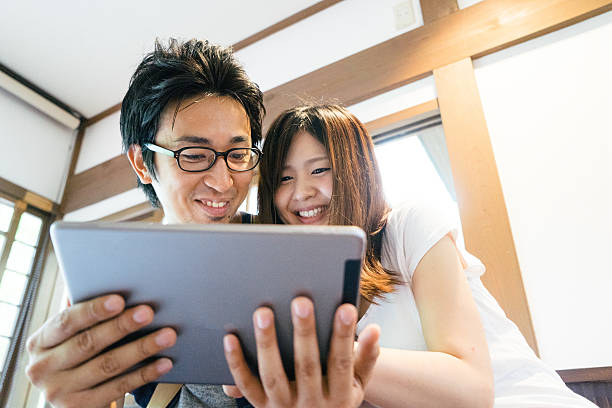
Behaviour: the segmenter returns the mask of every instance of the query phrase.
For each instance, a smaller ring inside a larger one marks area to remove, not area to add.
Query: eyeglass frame
[[[163,154],[175,158],[178,166],[182,171],[193,173],[202,172],[209,170],[215,165],[218,157],[222,156],[229,171],[236,172],[245,172],[253,170],[260,163],[263,154],[259,148],[255,147],[246,148],[246,147],[231,148],[223,152],[219,152],[212,148],[200,146],[188,146],[175,150],[168,149],[152,143],[146,143],[142,146],[150,151]],[[187,170],[182,167],[180,163],[180,154],[185,150],[193,148],[211,150],[215,156],[209,167],[202,170]],[[257,157],[257,161],[251,168],[244,170],[237,170],[230,168],[230,167],[227,161],[227,156],[232,152],[238,150],[243,150],[246,149],[256,153]]]

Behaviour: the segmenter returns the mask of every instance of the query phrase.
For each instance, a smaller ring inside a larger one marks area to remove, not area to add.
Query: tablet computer
[[[235,332],[239,337],[249,366],[257,374],[255,342],[252,323],[252,313],[258,306],[267,305],[274,309],[279,345],[287,375],[294,378],[292,329],[290,303],[295,296],[305,295],[314,301],[321,365],[325,369],[335,310],[343,302],[357,305],[361,265],[366,240],[365,233],[357,227],[339,226],[229,225],[156,225],[133,223],[77,223],[59,221],[51,227],[51,236],[65,280],[71,302],[76,303],[109,293],[117,293],[123,295],[127,305],[150,304],[156,312],[153,323],[125,341],[167,326],[174,327],[178,333],[177,345],[161,354],[173,360],[174,368],[161,378],[161,382],[181,383],[234,384],[224,356],[222,338],[227,332]]]

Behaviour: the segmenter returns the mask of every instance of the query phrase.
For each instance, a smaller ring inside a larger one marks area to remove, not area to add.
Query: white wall
[[[463,9],[480,2],[484,0],[457,0],[458,6],[461,9]]]
[[[475,72],[502,184],[536,334],[542,357],[557,369],[612,365],[612,298],[609,293],[612,285],[612,126],[610,119],[612,104],[612,11],[592,19],[475,61]]]
[[[426,102],[436,99],[438,95],[432,75],[422,79],[366,100],[348,107],[349,110],[365,123]]]
[[[119,124],[120,112],[117,112],[86,128],[80,152],[75,169],[75,174],[78,174],[122,154],[122,144]],[[142,190],[135,188],[74,211],[65,215],[64,219],[70,221],[90,221],[95,220],[148,201]]]
[[[0,88],[0,176],[26,189],[56,202],[60,201],[75,139],[76,132],[62,125]]]
[[[238,59],[243,63],[248,74],[265,91],[322,67],[418,27],[423,24],[419,0],[345,0],[311,16],[243,49],[236,52]],[[394,7],[401,3],[409,3],[414,15],[414,22],[404,27],[395,25]]]
[[[92,125],[87,127],[82,143],[78,159],[75,168],[75,175],[113,158],[122,153],[121,135],[119,125],[120,111],[113,114]]]

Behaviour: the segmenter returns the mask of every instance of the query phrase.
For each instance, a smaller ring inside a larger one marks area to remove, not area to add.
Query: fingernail
[[[163,331],[157,335],[155,339],[156,344],[163,347],[169,346],[172,343],[173,337],[168,331]]]
[[[343,324],[347,325],[348,326],[353,324],[355,316],[355,314],[352,308],[346,307],[342,307],[339,312],[339,316]]]
[[[293,305],[293,310],[294,312],[298,317],[303,319],[309,316],[311,309],[310,302],[302,301],[297,300],[293,302],[292,307]]]
[[[270,314],[265,311],[258,311],[256,315],[256,320],[258,328],[263,329],[265,329],[269,327],[271,323],[271,318]]]
[[[225,336],[223,339],[224,348],[226,352],[230,352],[234,350],[234,346],[233,342],[230,338],[229,336]]]
[[[133,315],[133,320],[138,323],[143,323],[147,321],[150,317],[150,312],[147,308],[143,307],[135,311]]]
[[[163,374],[167,372],[172,368],[172,361],[166,358],[163,358],[157,362],[156,367],[158,373]]]
[[[122,299],[118,296],[111,296],[104,302],[104,306],[107,311],[111,312],[115,312],[121,309],[123,305],[123,303]]]

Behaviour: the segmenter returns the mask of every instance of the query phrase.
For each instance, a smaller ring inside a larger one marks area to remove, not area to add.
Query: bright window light
[[[425,197],[432,200],[452,200],[452,199],[422,144],[417,136],[406,136],[377,144],[375,148],[377,158],[382,178],[384,191],[388,202],[392,207],[414,196]]]

